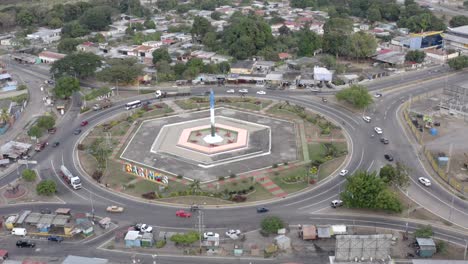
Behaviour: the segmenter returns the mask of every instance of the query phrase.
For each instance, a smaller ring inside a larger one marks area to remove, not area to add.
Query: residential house
[[[280,60],[284,60],[292,58],[290,57],[292,56],[288,53],[279,53],[278,56]]]
[[[231,56],[215,54],[216,55],[213,55],[210,59],[212,63],[214,63],[229,62],[233,59],[232,58]]]
[[[324,28],[323,30],[324,23],[320,22],[315,22],[311,24],[310,25],[309,29],[313,32],[314,32],[319,35],[323,35],[324,33]]]
[[[464,55],[468,55],[468,25],[457,27],[452,28],[448,28],[446,33],[442,34],[443,38],[444,46],[445,49],[452,49],[458,51]]]
[[[260,60],[255,62],[253,69],[255,73],[261,73],[266,74],[273,70],[275,66],[275,62],[271,61],[260,61]]]
[[[54,62],[63,58],[67,55],[65,54],[63,54],[54,52],[46,51],[42,51],[42,52],[38,54],[38,56],[40,60],[40,62],[48,64],[54,63]]]
[[[314,69],[314,80],[318,81],[322,81],[331,82],[333,77],[333,74],[327,69],[323,67],[319,67],[315,66]]]
[[[378,55],[372,58],[375,60],[392,66],[401,66],[404,64],[405,60],[405,53],[401,52],[388,50],[383,50],[385,51],[380,51]]]
[[[141,238],[142,238],[139,231],[138,231],[130,230],[132,231],[128,231],[124,239],[125,243],[125,246],[128,248],[137,247],[141,247]]]
[[[211,58],[217,53],[213,52],[210,52],[198,50],[191,53],[191,56],[195,58],[199,58],[199,59],[203,60],[203,63],[208,64],[211,62]]]
[[[87,41],[81,44],[77,45],[76,50],[79,51],[84,52],[88,52],[96,54],[99,53],[99,46],[96,44],[92,42]]]
[[[53,42],[56,41],[60,40],[61,33],[61,29],[57,29],[39,28],[40,29],[36,32],[31,34],[27,34],[26,39],[32,40],[35,41],[41,41],[48,44]]]
[[[156,50],[157,49],[149,46],[141,45],[139,46],[137,46],[134,50],[134,52],[137,57],[144,58],[152,58],[152,54],[154,50]]]
[[[252,74],[253,67],[255,63],[255,61],[249,60],[245,60],[241,61],[238,61],[232,64],[231,67],[231,74]]]

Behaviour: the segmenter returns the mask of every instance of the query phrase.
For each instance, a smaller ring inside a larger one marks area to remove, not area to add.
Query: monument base
[[[208,135],[203,138],[204,141],[209,144],[214,144],[222,142],[224,139],[220,136],[216,134],[215,135],[215,136]]]

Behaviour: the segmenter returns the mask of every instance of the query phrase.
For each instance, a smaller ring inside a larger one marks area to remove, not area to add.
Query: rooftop
[[[77,256],[70,255],[61,263],[64,264],[84,264],[82,263],[91,264],[107,264],[109,260],[105,259],[97,258],[92,258]]]
[[[448,28],[448,32],[451,32],[461,34],[468,35],[468,25],[466,25],[464,26],[456,27],[452,28]]]

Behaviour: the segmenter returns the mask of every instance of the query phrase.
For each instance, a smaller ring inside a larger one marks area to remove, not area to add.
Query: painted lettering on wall
[[[151,170],[141,167],[128,163],[126,163],[124,169],[126,172],[143,178],[147,180],[166,185],[168,184],[168,177],[161,174],[152,170]]]

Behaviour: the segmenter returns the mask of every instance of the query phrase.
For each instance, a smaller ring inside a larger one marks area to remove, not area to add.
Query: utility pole
[[[200,207],[198,211],[198,224],[199,240],[199,251],[201,254],[202,250],[202,237],[204,229],[204,216],[203,212]]]
[[[464,256],[464,260],[466,260],[467,252],[468,244],[468,240],[465,239],[465,245]]]

